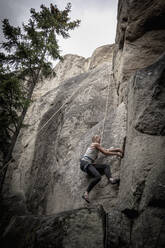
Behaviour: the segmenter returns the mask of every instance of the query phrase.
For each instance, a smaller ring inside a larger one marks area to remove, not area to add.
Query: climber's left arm
[[[109,150],[109,155],[116,155],[120,157],[121,159],[123,156],[121,153],[117,152],[113,152]]]
[[[111,152],[119,152],[123,154],[123,151],[119,148],[109,148],[111,149],[107,149]]]

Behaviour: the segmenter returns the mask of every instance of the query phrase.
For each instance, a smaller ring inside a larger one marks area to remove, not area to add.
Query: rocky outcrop
[[[122,146],[125,134],[126,114],[125,104],[117,105],[117,96],[111,70],[111,61],[106,62],[107,58],[111,59],[113,46],[107,45],[96,50],[90,61],[90,65],[96,67],[60,83],[57,79],[59,86],[49,91],[44,95],[38,98],[30,107],[26,117],[26,126],[20,136],[15,151],[15,157],[16,163],[10,166],[15,170],[10,170],[8,174],[9,182],[5,185],[9,186],[8,191],[17,192],[21,192],[27,199],[29,210],[36,214],[50,214],[81,207],[85,204],[80,196],[87,186],[90,179],[79,169],[79,159],[91,141],[91,136],[97,133],[102,133],[105,115],[106,114],[103,143],[106,147],[113,146]],[[91,195],[91,199],[96,203],[103,204],[104,208],[107,210],[116,205],[118,187],[109,185],[105,187],[106,179],[104,176],[102,181],[96,188]],[[106,159],[102,156],[97,160],[111,164],[113,175],[119,176],[120,161],[114,157]],[[108,112],[105,113],[107,98],[108,93]],[[61,64],[56,66],[56,70],[60,68],[60,74],[62,74]],[[82,63],[82,59],[76,56],[75,60]],[[66,56],[70,62],[71,55]],[[66,69],[66,63],[64,63],[64,72]],[[116,134],[120,128],[120,135]],[[109,86],[110,92],[107,91]],[[105,50],[107,54],[105,57]],[[44,125],[45,127],[41,130]]]
[[[107,86],[110,75],[109,70],[110,64],[104,64],[92,71],[70,79],[61,84],[58,89],[58,94],[48,111],[43,116],[40,123],[39,130],[49,119],[64,103],[75,91],[74,96],[69,102],[69,104],[65,105],[37,136],[35,142],[35,147],[33,153],[29,152],[32,148],[31,142],[25,139],[24,151],[20,158],[20,163],[14,172],[12,178],[13,186],[12,190],[17,187],[17,190],[23,192],[27,197],[30,209],[36,213],[48,214],[80,207],[84,204],[81,198],[81,194],[86,187],[90,179],[79,169],[79,160],[81,156],[90,142],[92,135],[102,131],[105,110],[107,91]],[[111,97],[109,103],[110,108],[107,114],[104,136],[104,142],[105,146],[114,145],[122,145],[125,129],[125,107],[122,103],[115,112],[115,89],[112,85],[111,90]],[[116,188],[109,185],[104,188],[98,187],[91,197],[96,202],[104,204],[109,208],[111,205],[115,205],[117,193]],[[111,162],[114,171],[119,172],[119,167],[120,161],[114,158],[106,160],[106,162]],[[121,132],[117,137],[115,131],[120,128]],[[107,133],[111,132],[111,140],[109,141]],[[105,178],[103,178],[103,184],[105,184]],[[50,94],[54,95],[51,90]],[[102,156],[99,160],[103,160]]]
[[[57,75],[48,80],[45,80],[36,86],[36,87],[33,94],[33,100],[36,102],[38,100],[47,93],[53,89],[54,89],[59,86],[61,82],[69,78],[76,76],[80,74],[88,71],[88,60],[81,56],[70,54],[66,54],[68,55],[64,55],[63,60],[56,65],[54,69],[54,73]]]
[[[33,99],[35,102],[39,100],[42,96],[51,90],[54,89],[59,86],[61,82],[72,77],[76,76],[89,71],[95,68],[105,62],[109,62],[112,61],[113,52],[114,48],[114,44],[112,45],[106,45],[96,48],[91,57],[87,58],[87,59],[81,56],[70,54],[64,55],[63,60],[62,62],[57,63],[57,64],[54,69],[54,73],[57,75],[49,80],[45,80],[38,85],[35,89],[35,90],[33,94]]]
[[[1,243],[1,247],[10,247],[25,248],[29,247],[38,248],[38,247],[43,248],[55,248],[78,248],[76,247],[85,248],[96,248],[94,247],[103,248],[104,246],[104,242],[105,232],[104,228],[105,216],[104,210],[100,206],[93,208],[83,208],[75,210],[69,211],[64,212],[59,215],[45,216],[21,216],[13,217],[10,224],[4,233],[3,238]]]
[[[164,26],[165,10],[165,6],[164,1],[136,1],[119,1],[118,12],[118,23],[115,48],[113,61],[114,79],[119,99],[119,103],[123,101],[127,104],[127,123],[125,156],[121,164],[121,168],[120,172],[121,178],[117,204],[114,210],[110,212],[108,217],[109,221],[109,247],[158,247],[160,248],[165,246],[165,241],[164,237],[165,231],[165,227],[163,219],[165,212],[164,207],[165,187],[164,182],[165,178],[164,159],[164,144],[165,140],[164,135],[164,130],[165,114],[164,116],[165,104],[164,78],[165,72],[165,55],[162,55],[165,50],[164,38],[165,34]]]
[[[164,46],[165,34],[164,30],[165,26],[165,5],[163,0],[146,0],[145,2],[142,0],[134,1],[128,0],[119,0],[118,9],[118,20],[116,36],[116,45],[115,47],[113,65],[115,82],[118,89],[119,101],[127,100],[126,99],[127,83],[131,75],[137,70],[143,68],[152,64],[165,51]]]
[[[1,237],[4,232],[5,229],[8,225],[13,216],[17,216],[26,215],[26,216],[30,214],[27,209],[27,206],[25,201],[25,197],[20,193],[16,193],[11,195],[11,194],[4,198],[2,199],[1,197],[0,210],[1,221],[0,224],[0,240],[1,242]]]
[[[165,121],[164,111],[165,103],[164,79],[165,71],[165,54],[152,65],[144,69],[137,71],[133,77],[129,80],[128,99],[127,139],[126,145],[125,154],[121,167],[121,181],[119,191],[117,207],[118,212],[110,215],[112,215],[114,224],[110,225],[110,229],[118,227],[117,237],[114,245],[109,247],[139,247],[160,247],[158,248],[164,247],[165,243],[164,232],[165,234],[165,225],[163,216],[165,215],[165,169],[164,165],[165,157],[164,142],[165,144],[164,127],[164,123],[162,126],[162,118]],[[125,242],[125,233],[129,233],[127,242]],[[128,224],[127,228],[125,224],[126,220]]]
[[[165,54],[158,61],[149,67],[136,72],[133,78],[130,80],[128,96],[128,117],[126,154],[125,152],[124,162],[121,173],[123,179],[123,187],[121,182],[121,189],[119,197],[122,205],[123,205],[122,210],[131,209],[138,211],[140,201],[142,200],[141,205],[142,209],[149,202],[141,198],[144,191],[149,193],[144,197],[154,198],[152,196],[154,192],[153,188],[155,188],[158,183],[160,190],[164,187],[162,183],[159,182],[159,177],[163,177],[163,168],[165,157],[163,146],[165,139],[164,134],[165,108],[165,90],[164,86],[165,72]],[[130,176],[128,179],[128,172]],[[127,184],[127,188],[124,187]],[[157,191],[157,197],[159,195]],[[127,206],[124,206],[126,202]]]
[[[92,55],[89,61],[90,62],[89,65],[89,69],[92,69],[96,67],[100,64],[104,62],[108,62],[112,60],[113,52],[115,45],[114,47],[114,43],[113,45],[106,45],[99,47],[96,49],[95,50]]]

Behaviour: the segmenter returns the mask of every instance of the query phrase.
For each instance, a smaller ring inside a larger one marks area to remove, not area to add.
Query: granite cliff
[[[87,59],[76,55],[66,55],[63,63],[59,63],[55,69],[57,77],[38,86],[34,93],[33,102],[28,111],[25,121],[26,126],[20,134],[14,153],[14,159],[8,172],[4,192],[4,199],[1,209],[3,215],[1,229],[3,245],[9,247],[13,244],[17,247],[85,247],[138,248],[165,248],[165,169],[164,165],[165,157],[165,56],[165,4],[163,0],[142,1],[128,0],[119,0],[118,7],[118,21],[115,45],[107,45],[96,49],[91,57]],[[125,154],[122,160],[116,158],[100,156],[98,161],[110,163],[113,176],[120,176],[120,187],[109,185],[105,186],[105,176],[92,192],[91,197],[92,204],[87,208],[80,196],[90,179],[79,168],[79,159],[88,145],[93,134],[102,132],[103,127],[107,95],[108,93],[108,109],[106,116],[103,140],[103,145],[107,147],[112,146],[125,147]]]

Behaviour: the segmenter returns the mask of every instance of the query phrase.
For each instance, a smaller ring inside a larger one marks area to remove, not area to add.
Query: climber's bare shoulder
[[[106,155],[109,155],[108,151],[99,144],[101,143],[93,143],[92,142],[91,147],[95,148],[101,152]]]

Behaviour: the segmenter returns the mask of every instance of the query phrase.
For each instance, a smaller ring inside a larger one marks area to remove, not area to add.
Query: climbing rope
[[[43,126],[39,129],[38,134],[43,130],[41,129],[45,129],[43,128],[48,125],[48,124],[60,110],[69,102],[72,98],[79,90],[79,87],[77,90],[73,92],[73,93],[61,106],[48,120]]]
[[[100,134],[101,139],[101,143],[102,143],[103,137],[104,136],[105,124],[107,116],[109,102],[110,90],[110,78],[108,74],[108,73],[107,71],[108,83],[108,89],[106,99],[106,103],[104,116],[102,128],[101,135]]]
[[[78,88],[77,90],[73,92],[73,93],[66,101],[48,120],[43,126],[39,129],[38,134],[43,130],[41,129],[45,129],[43,128],[48,125],[48,124],[61,109],[69,102],[72,98],[80,89]],[[103,125],[101,136],[101,141],[103,138],[104,132],[106,119],[108,110],[108,106],[110,91],[110,82],[109,75],[108,78],[108,90],[106,100],[106,105],[105,112],[104,116]],[[106,74],[108,75],[108,73]]]
[[[57,114],[72,98],[80,89],[79,87],[77,90],[73,92],[73,93],[61,106],[46,122],[39,130],[37,133],[38,135],[49,123]],[[106,119],[108,110],[108,106],[110,91],[110,81],[109,76],[107,71],[108,79],[108,90],[106,100],[106,105],[104,117],[102,130],[101,137],[101,141],[103,138],[104,132]],[[28,143],[29,143],[36,137],[32,137]]]
[[[39,134],[50,122],[57,114],[72,98],[80,89],[79,87],[76,91],[74,91],[72,95],[67,99],[66,100],[56,112],[50,117],[38,131],[37,134]],[[1,168],[0,169],[0,174],[3,173],[3,172],[8,166],[12,160],[12,158]],[[35,136],[33,137],[32,138],[28,140],[28,145],[33,141],[34,141],[36,137]]]
[[[76,93],[81,89],[79,88],[75,91],[74,91],[72,95],[67,99],[66,100],[56,112],[46,121],[42,127],[38,130],[37,135],[47,126],[50,122],[57,114],[57,112],[58,114],[60,110],[63,109],[66,104],[69,103],[73,96],[77,94]],[[32,142],[36,137],[35,136],[33,137],[29,140],[28,139],[28,144]]]

